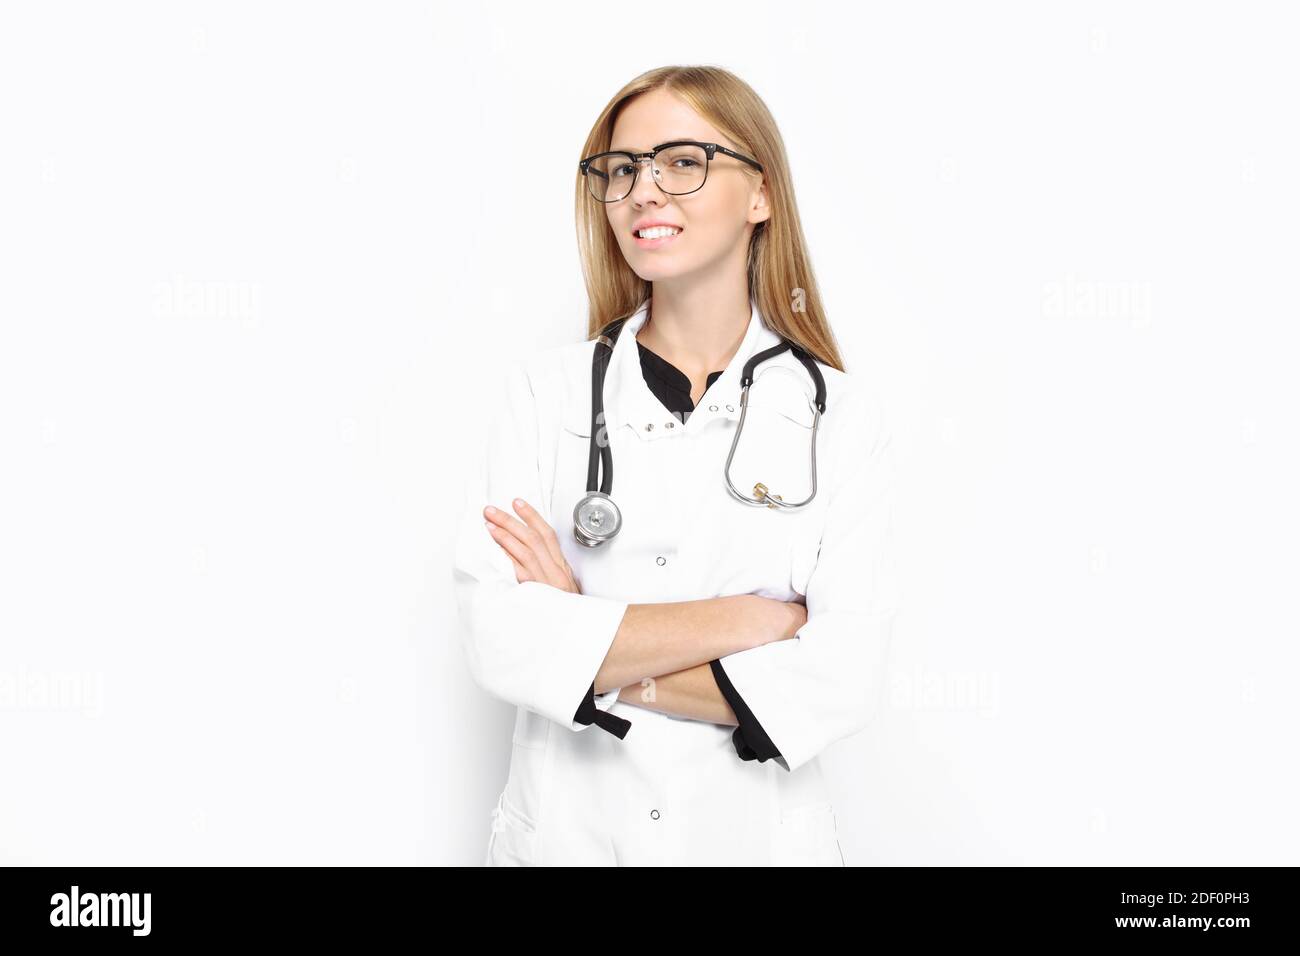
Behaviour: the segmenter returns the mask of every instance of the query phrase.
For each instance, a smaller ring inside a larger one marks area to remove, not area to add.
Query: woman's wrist
[[[806,621],[806,609],[801,605],[768,598],[753,594],[747,594],[714,599],[724,603],[721,609],[726,616],[734,645],[732,653],[793,637]]]

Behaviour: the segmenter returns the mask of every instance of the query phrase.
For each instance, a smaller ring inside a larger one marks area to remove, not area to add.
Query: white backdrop
[[[8,864],[479,863],[508,759],[513,709],[474,686],[459,655],[449,565],[456,510],[481,423],[474,410],[503,360],[584,336],[585,302],[572,226],[572,179],[583,140],[605,100],[631,76],[663,63],[721,64],[754,85],[782,125],[816,269],[850,370],[877,380],[889,406],[901,471],[898,535],[905,592],[880,719],[824,757],[850,862],[892,864],[1295,864],[1297,610],[1297,167],[1295,32],[1281,4],[906,4],[706,2],[684,29],[639,6],[600,25],[571,4],[161,3],[4,5],[0,21],[0,861]],[[464,169],[496,170],[510,187],[492,195],[457,180]]]

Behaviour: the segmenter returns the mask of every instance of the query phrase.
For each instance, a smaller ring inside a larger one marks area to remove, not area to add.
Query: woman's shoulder
[[[518,401],[527,403],[544,427],[549,428],[559,423],[585,422],[588,412],[581,412],[581,408],[589,408],[591,389],[591,365],[595,341],[588,340],[543,347],[517,357],[506,363],[505,376],[508,388],[522,397]]]
[[[589,380],[593,353],[596,343],[594,339],[585,341],[567,342],[538,349],[525,356],[521,362],[530,379],[536,383],[553,383],[567,379],[585,369]]]
[[[876,379],[861,373],[844,371],[817,361],[817,366],[824,379],[826,388],[826,410],[822,418],[828,428],[838,431],[847,431],[859,437],[865,435],[882,436],[887,427],[886,407],[883,393]]]
[[[537,397],[552,406],[558,401],[565,400],[574,389],[585,385],[585,391],[589,394],[590,390],[592,359],[596,342],[592,340],[573,342],[568,342],[539,349],[524,357],[521,364]]]

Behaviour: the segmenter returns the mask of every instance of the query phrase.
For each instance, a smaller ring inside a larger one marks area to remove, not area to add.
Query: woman
[[[484,473],[471,485],[455,551],[455,583],[469,668],[482,688],[518,706],[509,777],[493,811],[487,865],[844,865],[830,795],[817,758],[829,745],[865,727],[877,696],[895,597],[887,540],[891,502],[887,432],[873,391],[843,371],[805,252],[784,147],[771,115],[756,94],[733,74],[712,67],[665,67],[636,78],[610,101],[588,137],[577,181],[579,239],[590,300],[589,340],[544,350],[509,369],[490,427]],[[592,363],[601,330],[617,328],[603,386],[604,417],[597,434],[617,465],[610,494],[622,515],[619,533],[596,548],[578,542],[574,506],[586,495],[594,404]],[[812,357],[825,380],[824,417],[806,367],[788,350],[758,365],[727,479],[761,506],[746,506],[728,491],[723,471],[741,417],[741,373],[748,359],[780,342],[781,335]],[[805,507],[762,506],[760,481],[772,498],[795,504],[813,493],[813,444],[816,448],[815,494]]]

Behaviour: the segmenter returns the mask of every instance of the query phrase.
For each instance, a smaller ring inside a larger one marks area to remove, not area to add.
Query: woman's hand
[[[735,622],[736,632],[742,642],[742,650],[781,640],[793,639],[807,622],[808,615],[804,596],[799,595],[795,601],[786,602],[752,593],[717,599],[735,603],[730,619]]]
[[[580,588],[560,548],[556,533],[535,509],[521,499],[515,499],[513,505],[520,518],[518,518],[487,505],[484,511],[488,531],[496,542],[506,551],[515,567],[517,582],[536,581],[573,593],[581,593]]]
[[[761,597],[757,599],[763,602],[762,607],[768,624],[764,630],[767,642],[794,638],[799,630],[806,624],[808,618],[806,605],[801,596],[800,600],[787,602]]]

